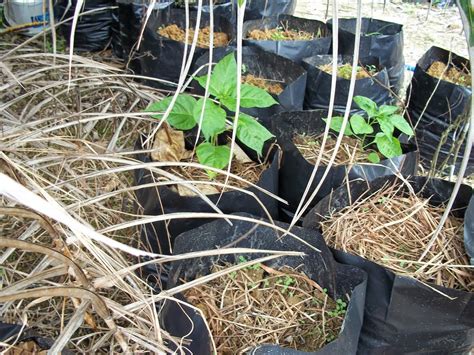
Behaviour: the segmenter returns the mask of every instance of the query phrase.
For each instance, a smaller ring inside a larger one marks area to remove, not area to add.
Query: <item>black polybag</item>
[[[430,167],[443,134],[455,120],[459,116],[469,109],[472,89],[430,76],[427,72],[433,62],[440,61],[446,64],[449,62],[450,52],[441,48],[433,46],[421,57],[416,66],[410,86],[407,90],[408,113],[413,124],[416,128],[416,136],[422,161],[425,167]],[[448,132],[446,143],[441,146],[436,166],[439,167],[444,160],[449,157],[448,166],[453,163],[454,158],[456,158],[455,166],[458,171],[466,145],[466,141],[462,144],[458,154],[450,154],[450,150],[454,143],[459,140],[462,133],[467,127],[463,124],[458,130]],[[456,66],[462,69],[463,67],[470,68],[469,60],[452,53],[451,61]],[[467,174],[474,173],[474,149],[470,155]]]
[[[123,59],[124,55],[123,50],[121,37],[120,32],[120,27],[119,12],[118,5],[117,8],[112,10],[112,14],[111,37],[111,45],[113,54],[118,58]],[[116,2],[115,5],[117,5],[118,4]]]
[[[315,109],[323,109],[327,110],[329,107],[332,79],[332,75],[320,69],[320,66],[324,65],[331,64],[333,59],[332,55],[316,55],[303,60],[302,64],[308,74],[304,106],[306,110]],[[369,98],[378,105],[385,104],[390,104],[393,100],[390,91],[387,89],[389,85],[389,78],[386,69],[379,64],[378,58],[372,57],[368,57],[359,59],[359,65],[365,67],[368,65],[374,65],[378,71],[373,77],[360,79],[355,82],[354,96],[360,95]],[[349,92],[350,80],[341,77],[337,77],[336,82],[336,92],[334,104],[334,111],[344,114]],[[338,56],[338,64],[352,64],[353,56]],[[351,105],[351,114],[359,113],[363,112],[354,101]]]
[[[24,329],[23,325],[1,322],[0,323],[0,341],[5,343],[12,339],[18,344],[22,342],[34,341],[39,348],[43,350],[47,350],[51,348],[54,343],[53,339],[45,338],[40,336],[32,329]],[[67,349],[63,349],[61,352],[62,355],[70,355],[74,353]]]
[[[289,206],[281,206],[293,213],[296,209],[315,166],[306,160],[292,141],[294,134],[318,135],[324,133],[326,122],[322,119],[328,116],[327,111],[319,110],[312,111],[306,111],[282,113],[272,117],[272,126],[271,130],[276,136],[283,153],[280,165],[279,180],[279,193],[282,198],[288,201]],[[398,157],[383,160],[376,164],[334,165],[330,169],[311,206],[313,206],[333,190],[344,184],[344,182],[359,179],[371,181],[382,176],[391,176],[397,171],[406,176],[416,174],[418,162],[418,153],[415,146],[401,144],[404,154]],[[320,164],[310,189],[308,196],[312,193],[320,182],[327,166]]]
[[[235,15],[233,0],[229,0],[225,1],[221,1],[219,2],[213,1],[213,12],[214,16],[219,16],[224,17],[230,20],[232,19],[232,23],[234,23]],[[210,9],[209,0],[203,0],[202,2],[201,11],[204,13],[210,13]],[[198,11],[198,6],[196,5],[190,4],[189,8],[194,11]],[[184,4],[180,6],[174,4],[178,8],[185,8]]]
[[[362,18],[359,56],[364,57],[371,56],[379,58],[381,65],[387,68],[391,86],[395,93],[399,91],[403,85],[404,80],[405,62],[403,52],[404,43],[403,36],[403,25],[391,22],[368,18]],[[338,19],[339,27],[339,47],[338,51],[340,54],[353,55],[354,51],[356,18]],[[332,18],[327,23],[332,30]]]
[[[185,29],[186,25],[185,11],[178,9],[168,9],[166,10],[154,11],[147,23],[141,47],[139,60],[141,69],[141,74],[147,76],[162,79],[173,82],[178,82],[180,75],[185,48],[185,44],[159,35],[157,31],[159,27],[174,24],[178,25],[180,28]],[[230,22],[226,18],[214,16],[214,32],[225,32],[228,36],[231,42],[234,37],[234,30]],[[210,50],[206,48],[200,48],[196,46],[193,58],[193,63],[201,56]],[[202,28],[209,25],[209,14],[202,13],[199,27]],[[195,28],[197,12],[190,12],[189,17],[190,17],[189,26]],[[191,48],[191,44],[188,44],[188,55]],[[153,81],[149,84],[155,85]]]
[[[243,26],[243,44],[246,46],[256,46],[266,51],[274,53],[287,58],[299,64],[300,64],[303,58],[319,54],[328,54],[332,39],[330,31],[324,23],[316,20],[305,19],[287,15],[282,16],[272,17],[256,20],[246,21]],[[320,32],[322,37],[317,39],[309,40],[255,40],[247,38],[248,33],[255,29],[272,29],[283,26],[291,29],[295,29],[305,31],[312,33],[316,33]]]
[[[425,285],[411,278],[400,276],[377,264],[355,255],[333,250],[336,260],[341,263],[358,267],[366,271],[369,275],[363,328],[360,340],[358,354],[466,354],[474,345],[474,293],[432,285]],[[347,187],[341,187],[326,197],[305,216],[303,224],[306,228],[319,229],[319,222],[322,218],[347,206],[365,193],[375,192],[386,184],[397,181],[397,177],[379,178],[369,183],[361,181],[354,181]],[[455,184],[444,180],[421,177],[413,177],[409,179],[415,192],[425,198],[431,197],[430,204],[435,205],[445,204],[449,199]],[[466,216],[466,207],[472,197],[472,187],[462,184],[452,209],[454,216],[472,219],[472,215]],[[465,229],[471,237],[473,235],[472,224],[466,224]],[[443,295],[448,295],[451,299]]]
[[[110,42],[112,31],[111,29],[113,21],[112,9],[108,8],[88,15],[82,15],[78,18],[77,25],[75,29],[74,47],[74,51],[79,52],[91,52],[104,50]],[[73,17],[78,0],[71,1],[71,5],[68,9],[68,0],[61,0],[56,3],[55,10],[56,15],[63,19]],[[115,5],[114,0],[86,0],[80,13],[96,9],[111,7]],[[60,30],[66,39],[68,45],[70,45],[70,37],[72,29],[72,20],[60,25]]]
[[[242,52],[242,60],[246,69],[246,73],[251,74],[278,82],[282,84],[285,89],[278,95],[272,95],[279,104],[264,108],[241,108],[241,111],[253,116],[265,125],[269,124],[269,119],[273,114],[284,111],[303,110],[303,101],[306,84],[306,73],[303,68],[290,60],[280,56],[252,47],[243,47]],[[217,63],[228,54],[236,50],[232,47],[220,48],[214,50],[212,62]],[[206,54],[196,61],[195,66],[196,70],[205,64],[209,62],[209,54]],[[204,90],[194,81],[193,86],[197,89],[195,93],[204,94]],[[198,72],[198,76],[203,75],[207,75],[208,68],[206,66]]]
[[[120,35],[120,40],[122,48],[123,57],[128,69],[132,71],[137,75],[141,74],[140,64],[138,60],[140,56],[140,51],[138,50],[138,42],[148,7],[151,4],[146,0],[117,0],[118,10],[118,15]],[[171,6],[172,2],[159,0],[154,4],[153,11],[165,11]]]
[[[474,264],[474,197],[472,197],[467,209],[464,222],[465,223],[464,234],[464,241],[467,253],[470,257],[470,261],[473,266]]]
[[[147,187],[136,191],[137,201],[143,209],[143,215],[159,215],[182,212],[196,212],[217,213],[208,203],[198,196],[182,196],[169,186],[161,186],[157,187]],[[174,240],[178,235],[208,222],[209,218],[181,218],[168,221],[163,221],[146,224],[142,226],[141,237],[143,242],[151,247],[151,250],[165,254],[170,254]],[[226,214],[244,210],[258,216],[267,216],[266,212],[253,196],[233,189],[228,189],[222,194],[215,194],[206,196],[215,204],[219,201],[217,207]],[[259,180],[255,185],[276,195],[278,194],[278,180],[279,150],[275,149],[270,152],[269,166],[261,175]],[[260,191],[254,187],[244,189],[255,194],[265,207],[272,218],[278,217],[278,201],[272,197]],[[135,185],[151,184],[156,181],[147,169],[135,170]],[[151,162],[150,156],[146,154],[138,154],[137,159],[143,162]],[[137,149],[141,148],[141,140],[137,144]],[[190,144],[188,148],[192,148],[194,141]]]
[[[257,226],[252,222],[233,220],[231,227],[225,220],[218,220],[182,234],[176,239],[175,252],[177,254],[223,248],[232,243],[231,247],[304,252],[304,257],[282,257],[264,263],[276,269],[286,266],[296,268],[328,290],[328,294],[334,299],[340,298],[345,300],[350,299],[343,326],[338,338],[321,349],[309,354],[355,354],[362,320],[366,277],[365,273],[356,268],[341,265],[335,262],[330,252],[319,233],[296,227],[292,228],[292,233],[319,250],[317,251],[288,235],[282,237],[271,227]],[[166,301],[161,311],[163,328],[175,336],[182,336],[189,334],[186,338],[193,340],[188,348],[194,355],[211,353],[210,348],[209,335],[203,322],[199,315],[189,307],[170,301]],[[191,280],[210,273],[212,265],[219,262],[238,263],[236,254],[189,259],[172,263],[169,278],[168,289],[180,283],[180,279]],[[267,344],[250,350],[251,354],[265,354],[292,355],[309,353]],[[259,254],[246,254],[245,259],[250,260],[265,256]],[[254,217],[246,213],[239,213],[235,215],[249,218]],[[287,224],[277,222],[278,227],[288,228]],[[242,241],[241,235],[248,234]],[[183,296],[179,295],[180,300],[184,300]]]

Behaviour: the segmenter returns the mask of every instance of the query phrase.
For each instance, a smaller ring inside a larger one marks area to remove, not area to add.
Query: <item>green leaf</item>
[[[259,156],[261,156],[264,144],[270,138],[274,137],[269,131],[252,117],[244,113],[240,113],[237,128],[237,136],[240,141],[248,147],[256,151]]]
[[[392,115],[390,118],[391,123],[399,130],[404,133],[410,136],[412,136],[414,133],[412,128],[408,122],[403,116],[399,115]]]
[[[241,84],[241,97],[240,106],[246,108],[264,108],[272,106],[278,103],[269,93],[262,89],[248,84]],[[219,98],[222,104],[224,104],[229,110],[234,111],[236,110],[236,86],[230,96],[220,97]]]
[[[380,162],[380,158],[378,154],[376,152],[372,152],[368,154],[367,159],[371,162],[375,164]]]
[[[202,123],[202,132],[207,142],[211,140],[210,139],[220,133],[224,132],[226,128],[226,114],[225,110],[220,107],[213,102],[207,98],[205,106],[205,110]],[[194,112],[193,113],[195,121],[198,123],[201,115],[202,107],[203,109],[204,98],[200,98],[194,108]]]
[[[370,99],[366,97],[362,96],[355,96],[353,99],[356,104],[363,110],[367,113],[369,117],[374,117],[376,116],[378,112],[376,103]]]
[[[240,8],[243,4],[245,2],[243,1],[245,0],[238,0],[238,4]]]
[[[372,126],[368,124],[364,118],[360,115],[356,114],[350,118],[350,123],[352,130],[355,134],[370,134],[374,131]]]
[[[393,125],[389,119],[383,116],[378,116],[376,118],[380,126],[380,128],[385,135],[389,138],[393,137],[394,127]]]
[[[219,146],[215,146],[212,144],[207,142],[203,142],[197,147],[196,152],[198,160],[201,164],[219,169],[224,169],[228,165],[230,156],[230,147],[223,145]],[[207,170],[209,177],[213,178],[218,174],[215,172]]]
[[[193,112],[196,101],[192,96],[185,94],[179,94],[171,111],[168,117],[167,122],[174,128],[181,130],[187,130],[192,129],[196,125],[196,121],[194,119]],[[167,109],[171,102],[172,97],[167,97],[160,101],[152,104],[144,111],[149,112],[163,112],[159,114],[152,115],[153,118],[161,119],[164,113]]]
[[[389,116],[397,112],[398,108],[397,106],[385,105],[381,105],[379,108],[379,115]]]
[[[330,128],[335,131],[338,132],[340,132],[342,127],[343,119],[343,117],[339,116],[334,116],[333,118],[332,116]],[[345,130],[344,135],[348,136],[352,136],[353,134],[349,124],[347,124]],[[327,119],[325,118],[322,119],[326,122],[327,122]]]
[[[388,137],[382,133],[377,133],[375,138],[375,142],[380,153],[387,158],[392,158],[403,154],[400,143],[398,139],[394,137]]]
[[[209,92],[214,96],[218,97],[222,97],[231,96],[235,89],[237,81],[237,66],[235,58],[234,53],[230,53],[223,58],[215,65],[211,75],[209,87]],[[195,78],[204,89],[206,84],[207,79],[207,75],[199,77]]]

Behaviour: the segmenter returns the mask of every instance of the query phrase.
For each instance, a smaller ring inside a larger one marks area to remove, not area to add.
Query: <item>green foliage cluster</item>
[[[355,96],[354,100],[359,107],[367,113],[368,119],[356,113],[350,117],[349,122],[345,128],[344,135],[354,137],[360,139],[366,147],[375,143],[379,153],[386,158],[392,158],[403,154],[400,142],[398,138],[394,137],[395,128],[409,136],[414,134],[412,128],[403,116],[397,114],[398,107],[390,105],[381,105],[379,108],[376,103],[367,97],[361,96]],[[337,116],[332,118],[330,128],[339,133],[342,127],[343,117]],[[369,161],[376,163],[380,162],[380,157],[376,152],[372,152],[368,156]],[[380,127],[380,132],[376,132],[375,127]],[[367,138],[370,141],[366,144]]]
[[[202,113],[201,129],[204,140],[196,149],[197,158],[201,164],[223,170],[227,166],[230,159],[230,148],[226,145],[219,145],[216,138],[225,131],[234,129],[234,115],[227,116],[226,110],[236,112],[237,90],[237,63],[232,52],[216,64],[210,77],[209,88],[210,95],[214,98],[206,99],[202,98],[198,100],[189,94],[179,94],[169,115],[167,121],[173,128],[184,131],[193,129],[200,122]],[[264,143],[274,136],[253,117],[240,111],[237,126],[237,138],[261,157]],[[273,97],[263,89],[246,84],[241,84],[240,98],[240,108],[264,108],[277,104]],[[152,104],[145,111],[159,113],[151,116],[160,120],[172,101],[172,97],[168,97],[160,101]],[[194,78],[202,87],[206,87],[208,75]],[[208,171],[210,178],[215,177],[215,172]]]

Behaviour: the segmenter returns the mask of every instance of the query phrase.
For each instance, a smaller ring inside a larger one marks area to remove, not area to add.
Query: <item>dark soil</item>
[[[185,30],[174,24],[165,27],[159,28],[157,32],[162,36],[173,40],[185,43]],[[210,31],[210,27],[206,27],[199,30],[198,38],[197,42],[197,46],[201,48],[209,48],[211,29]],[[213,41],[214,47],[219,47],[226,46],[229,42],[229,38],[227,34],[222,32],[214,32],[214,37]],[[192,43],[194,35],[194,28],[190,28],[188,36],[188,44]]]

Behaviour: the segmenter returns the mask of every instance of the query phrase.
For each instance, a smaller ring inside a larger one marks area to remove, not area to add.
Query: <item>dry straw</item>
[[[215,279],[203,285],[188,290],[185,294],[189,302],[201,310],[207,321],[219,354],[230,354],[241,353],[255,346],[269,343],[304,351],[316,351],[339,335],[344,316],[344,306],[338,311],[336,302],[330,298],[319,285],[302,273],[288,267],[278,270],[259,264],[254,265]],[[219,271],[227,267],[215,265],[212,271]]]
[[[333,214],[322,223],[323,234],[326,241],[332,247],[361,256],[385,266],[397,274],[412,277],[423,282],[430,282],[442,286],[464,290],[472,292],[474,288],[474,271],[465,252],[463,237],[463,220],[450,216],[436,241],[423,261],[418,261],[437,227],[444,211],[444,206],[434,207],[429,204],[429,199],[423,199],[412,193],[403,195],[400,193],[401,185],[391,185],[384,188],[375,193],[356,202],[340,211]]]

